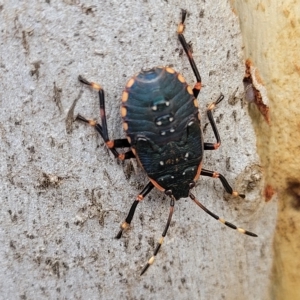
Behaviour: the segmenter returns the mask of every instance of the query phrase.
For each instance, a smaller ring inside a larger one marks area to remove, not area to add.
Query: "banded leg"
[[[232,196],[237,197],[245,198],[245,195],[243,194],[239,194],[236,190],[235,192],[229,184],[225,177],[221,174],[217,172],[204,169],[201,169],[201,171],[200,175],[209,177],[214,178],[219,178],[223,186],[227,193],[231,194]]]
[[[150,265],[152,265],[159,250],[167,233],[172,217],[174,210],[174,206],[175,202],[174,199],[176,199],[172,196],[171,195],[170,209],[169,216],[167,222],[167,223],[160,239],[154,251],[153,256],[149,259],[147,263],[143,269],[140,275],[142,275],[146,272]]]
[[[80,75],[78,76],[78,80],[82,83],[91,87],[97,91],[98,91],[99,100],[100,108],[100,114],[102,126],[102,136],[105,142],[106,142],[109,140],[108,135],[107,125],[105,109],[105,101],[104,92],[102,88],[99,84],[92,82],[90,82],[84,78]]]
[[[197,98],[201,88],[201,77],[199,73],[198,69],[195,63],[192,53],[191,48],[186,41],[184,36],[183,33],[185,28],[185,24],[184,23],[186,18],[187,12],[186,10],[182,10],[182,17],[181,21],[178,26],[177,30],[178,36],[178,38],[188,58],[194,74],[196,78],[197,81],[193,89],[193,93],[195,98]]]
[[[221,144],[221,142],[217,127],[212,114],[212,111],[216,106],[218,104],[224,99],[224,95],[221,94],[217,100],[209,105],[207,109],[207,115],[212,128],[216,139],[217,141],[217,143],[204,143],[204,150],[215,150],[219,148]]]
[[[128,214],[128,215],[123,223],[122,222],[121,228],[116,237],[117,239],[121,238],[123,231],[129,228],[130,224],[132,220],[137,206],[139,202],[141,202],[148,193],[153,189],[154,185],[150,182],[149,182],[142,191],[137,197],[136,199],[133,203]]]
[[[242,228],[240,228],[233,224],[227,221],[213,213],[209,210],[202,204],[198,201],[192,193],[189,194],[189,195],[192,200],[202,209],[208,214],[225,225],[239,232],[250,236],[257,237],[257,235],[256,234],[246,230]]]
[[[110,140],[106,141],[106,145],[116,158],[123,160],[132,158],[136,158],[134,154],[131,150],[127,152],[123,153],[119,153],[116,149],[117,148],[124,148],[131,147],[127,139],[118,139],[114,140]],[[79,120],[89,124],[90,125],[94,127],[95,127],[96,131],[100,134],[103,139],[103,131],[102,126],[98,123],[96,121],[87,119],[81,115],[79,113],[76,118],[76,120]]]
[[[80,82],[89,86],[98,91],[99,96],[100,108],[100,113],[102,126],[98,123],[96,121],[87,119],[78,113],[76,119],[84,122],[94,127],[101,136],[105,142],[107,146],[116,158],[123,160],[136,157],[131,150],[125,153],[119,153],[115,148],[126,147],[131,147],[131,146],[127,139],[123,139],[109,140],[107,128],[104,99],[104,92],[101,87],[101,86],[95,83],[87,81],[87,80],[80,76],[78,78]]]

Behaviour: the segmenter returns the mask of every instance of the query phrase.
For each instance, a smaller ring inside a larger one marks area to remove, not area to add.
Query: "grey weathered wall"
[[[272,255],[272,239],[276,213],[276,202],[265,203],[261,195],[263,177],[255,147],[255,136],[243,97],[243,71],[242,43],[237,20],[226,1],[129,1],[9,1],[1,0],[0,5],[0,149],[1,153],[0,192],[0,298],[7,299],[117,299],[268,299],[268,289]],[[79,74],[100,83],[106,91],[106,103],[109,129],[112,139],[124,136],[119,115],[120,96],[127,79],[143,67],[170,65],[182,73],[192,86],[195,79],[176,36],[176,29],[180,16],[180,8],[186,8],[190,13],[187,20],[186,39],[192,41],[195,60],[200,70],[204,86],[199,97],[206,140],[214,140],[205,112],[205,106],[223,92],[226,98],[214,113],[222,138],[222,148],[205,154],[204,168],[220,171],[240,191],[246,193],[246,200],[232,198],[224,194],[220,182],[202,177],[193,193],[209,208],[232,222],[258,234],[258,239],[244,236],[218,223],[199,209],[189,199],[182,199],[176,203],[173,221],[163,246],[154,264],[143,277],[139,276],[140,269],[152,254],[154,244],[159,238],[167,220],[169,201],[159,191],[153,191],[138,208],[131,228],[120,241],[114,238],[135,197],[148,180],[134,161],[118,163],[105,148],[102,141],[93,129],[80,123],[72,123],[73,114],[71,108],[75,100],[74,116],[79,112],[89,117],[98,118],[98,101],[96,93],[80,85],[76,79]]]

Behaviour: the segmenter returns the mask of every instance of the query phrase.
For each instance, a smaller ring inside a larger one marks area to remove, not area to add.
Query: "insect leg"
[[[183,33],[185,28],[185,24],[184,23],[186,18],[187,12],[186,10],[182,10],[182,17],[181,21],[178,26],[177,30],[178,36],[178,38],[188,58],[193,71],[197,81],[193,89],[193,93],[195,98],[197,98],[201,88],[201,77],[199,73],[198,69],[195,63],[192,53],[191,48],[186,41],[184,36]]]
[[[109,140],[107,128],[104,100],[104,92],[101,87],[101,86],[95,83],[87,81],[87,80],[80,76],[78,78],[81,83],[88,85],[94,89],[97,90],[99,95],[100,109],[101,120],[102,126],[98,123],[96,121],[87,119],[78,113],[76,120],[79,120],[89,124],[89,125],[94,126],[97,131],[101,136],[105,142],[107,146],[116,158],[123,160],[136,157],[131,150],[125,153],[119,153],[115,148],[126,147],[131,147],[131,146],[127,139],[123,139]]]
[[[217,143],[204,143],[204,150],[215,150],[219,148],[221,143],[221,142],[217,127],[212,114],[212,111],[216,106],[219,103],[224,99],[224,95],[221,94],[217,100],[209,105],[207,109],[207,115],[212,128],[216,139],[217,141]]]
[[[96,83],[92,82],[90,82],[84,78],[80,75],[78,76],[78,80],[82,83],[87,85],[98,91],[100,108],[100,114],[102,126],[102,136],[105,142],[106,142],[109,140],[108,135],[107,125],[105,109],[105,102],[104,91],[100,85]]]
[[[116,237],[117,239],[121,238],[123,231],[129,228],[131,222],[133,218],[135,211],[136,208],[139,202],[141,202],[148,193],[153,189],[154,185],[150,182],[149,182],[142,191],[137,197],[135,201],[133,203],[131,207],[127,217],[126,216],[125,222],[122,223],[121,228]]]
[[[227,193],[228,193],[234,196],[235,197],[240,196],[238,197],[245,198],[245,195],[241,194],[239,194],[236,190],[235,192],[229,184],[225,177],[221,174],[217,172],[208,170],[202,168],[201,171],[200,175],[204,176],[213,177],[211,178],[216,178],[220,179],[221,182],[223,186]]]
[[[135,158],[135,156],[131,150],[124,153],[119,153],[116,149],[116,148],[125,147],[129,147],[131,146],[128,141],[127,139],[118,139],[114,140],[109,140],[105,143],[109,149],[117,159],[123,160],[131,158]],[[101,125],[96,122],[97,121],[87,119],[81,115],[79,113],[76,118],[76,120],[79,120],[89,124],[89,125],[94,126],[96,130],[101,136],[103,139],[103,130]]]
[[[169,216],[167,222],[167,223],[160,239],[154,251],[153,256],[149,259],[147,263],[143,269],[140,275],[142,275],[146,272],[150,265],[152,265],[157,254],[163,242],[164,238],[166,235],[171,221],[174,210],[174,206],[175,202],[174,199],[176,199],[172,196],[171,195],[170,209]]]
[[[233,224],[229,222],[228,222],[222,218],[213,213],[209,210],[196,199],[194,195],[190,193],[189,195],[192,200],[202,209],[208,214],[225,225],[233,229],[238,231],[239,232],[250,236],[257,237],[257,235],[256,234],[246,230],[242,228],[240,228]]]

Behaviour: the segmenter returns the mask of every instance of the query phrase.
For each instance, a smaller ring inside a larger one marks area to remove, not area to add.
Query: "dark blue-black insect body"
[[[197,180],[200,174],[202,157],[203,157],[203,142],[198,115],[197,101],[194,96],[192,89],[188,86],[183,77],[170,68],[157,67],[149,70],[140,72],[138,75],[130,79],[122,96],[123,101],[121,109],[125,130],[135,155],[138,160],[147,174],[152,184],[162,191],[170,190],[175,199],[179,199],[183,197],[188,197],[191,182]]]
[[[192,89],[181,75],[169,67],[157,67],[142,71],[128,80],[122,95],[121,115],[123,120],[123,127],[127,135],[126,139],[110,140],[108,136],[105,109],[104,92],[100,85],[88,81],[79,75],[79,81],[97,90],[99,95],[101,124],[78,115],[77,119],[92,125],[99,133],[114,156],[122,160],[135,157],[147,174],[149,182],[134,201],[127,217],[116,237],[120,238],[124,230],[128,228],[132,220],[138,203],[155,187],[170,197],[170,211],[166,226],[152,256],[143,269],[141,276],[153,262],[163,242],[169,227],[174,209],[175,200],[185,197],[190,197],[197,205],[214,218],[227,226],[240,232],[252,236],[258,236],[253,233],[237,227],[221,218],[210,211],[199,202],[191,192],[200,175],[220,179],[224,189],[235,197],[239,196],[244,198],[245,196],[233,190],[222,174],[202,168],[203,154],[204,150],[215,150],[219,148],[221,142],[215,122],[212,115],[212,111],[219,102],[223,100],[223,94],[213,103],[208,106],[207,115],[215,135],[216,143],[203,143],[203,136],[200,124],[200,115],[198,109],[197,97],[201,88],[201,78],[193,58],[191,50],[183,35],[186,11],[182,11],[182,18],[177,30],[179,40],[188,58],[197,82]],[[131,148],[127,153],[119,153],[116,148]]]

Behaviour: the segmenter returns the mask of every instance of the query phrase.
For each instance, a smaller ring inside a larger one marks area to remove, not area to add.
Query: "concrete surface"
[[[227,1],[130,1],[12,1],[8,2],[1,0],[0,5],[0,139],[1,162],[0,183],[0,299],[255,299],[268,299],[269,277],[272,259],[272,240],[276,216],[276,201],[265,203],[262,196],[263,176],[255,146],[255,136],[243,97],[242,79],[244,74],[242,43],[237,19]],[[186,24],[186,40],[192,42],[195,60],[200,70],[204,86],[198,99],[202,112],[206,141],[215,141],[205,113],[205,106],[224,92],[225,99],[214,112],[222,139],[221,149],[205,154],[204,167],[221,172],[235,188],[247,195],[245,200],[233,198],[225,194],[219,181],[201,177],[194,191],[199,200],[215,213],[240,226],[259,234],[258,239],[243,235],[222,225],[207,215],[189,199],[181,199],[176,204],[172,223],[164,244],[154,264],[143,277],[138,276],[142,267],[150,257],[166,223],[170,202],[159,191],[153,191],[138,207],[131,229],[119,241],[114,238],[135,197],[148,180],[135,161],[117,162],[107,150],[95,130],[81,123],[72,123],[73,116],[79,112],[88,117],[99,118],[97,93],[79,85],[77,78],[79,74],[99,83],[105,88],[108,123],[111,138],[123,137],[119,107],[122,90],[127,80],[143,67],[170,65],[183,74],[188,82],[193,86],[195,79],[176,36],[176,30],[181,8],[186,8],[189,14]]]

